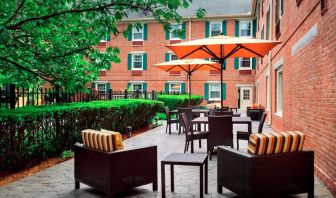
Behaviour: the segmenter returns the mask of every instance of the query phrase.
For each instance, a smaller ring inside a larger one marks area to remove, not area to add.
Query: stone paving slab
[[[74,190],[74,160],[72,159],[49,168],[38,173],[0,188],[0,198],[34,198],[38,197],[45,198],[75,198],[79,197],[92,198],[106,197],[104,194],[86,185],[82,184],[80,190]],[[143,186],[118,194],[117,197],[161,197],[161,180],[160,161],[173,152],[184,152],[185,135],[178,135],[173,126],[172,135],[165,134],[165,130],[166,124],[149,131],[126,140],[125,147],[127,148],[151,145],[158,145],[158,179],[159,191],[153,193],[151,184]],[[170,192],[170,171],[169,166],[166,166],[166,193],[167,197],[185,198],[194,197],[199,197],[199,168],[190,166],[175,166],[175,193]],[[235,193],[223,188],[223,194],[217,194],[217,160],[215,155],[209,163],[208,173],[209,175],[209,193],[205,195],[206,198],[225,197],[238,197]],[[326,198],[333,197],[326,187],[322,184],[318,178],[315,178],[315,197]],[[206,141],[202,140],[202,149],[198,149],[198,141],[195,141],[195,152],[206,153]],[[247,130],[247,125],[234,125],[234,133],[238,130]],[[247,149],[247,141],[240,141],[240,148]],[[252,122],[252,130],[256,132],[259,122]],[[263,130],[267,132],[273,131],[271,128],[265,125]],[[291,197],[307,197],[307,194],[297,195]],[[236,143],[234,139],[234,148]]]

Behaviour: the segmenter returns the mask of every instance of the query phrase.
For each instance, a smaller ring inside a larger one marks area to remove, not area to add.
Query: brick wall
[[[165,40],[165,31],[161,25],[153,22],[148,22],[148,39],[144,41],[144,46],[132,46],[132,42],[120,35],[119,37],[113,38],[104,46],[97,46],[99,50],[104,51],[109,46],[119,46],[121,53],[120,52],[121,64],[113,64],[110,70],[106,71],[106,76],[100,76],[99,81],[109,81],[112,90],[123,90],[127,88],[127,84],[131,81],[143,81],[147,83],[147,90],[164,91],[165,83],[169,81],[183,81],[186,85],[186,92],[187,90],[187,78],[186,74],[182,72],[181,75],[170,75],[169,72],[165,72],[153,67],[152,65],[158,63],[165,61],[165,53],[169,52],[169,48],[164,47],[169,44],[169,40]],[[234,69],[234,62],[232,58],[227,61],[227,70],[223,72],[224,74],[224,81],[227,87],[227,98],[224,104],[233,107],[237,107],[237,95],[238,91],[237,84],[253,84],[255,71],[253,71],[249,74],[241,75],[238,71]],[[127,56],[130,51],[143,51],[147,53],[148,60],[147,65],[147,70],[142,71],[142,76],[132,76],[132,72],[127,68]],[[207,71],[200,71],[194,73],[192,76],[192,93],[204,96],[204,83],[208,81],[220,81],[220,76],[217,74],[211,74]],[[205,21],[186,21],[186,39],[183,41],[205,38]],[[216,19],[216,21],[226,20],[227,24],[227,35],[234,36],[235,28],[235,19]],[[126,24],[120,25],[120,29],[126,28]],[[190,27],[191,22],[191,37],[189,37]]]
[[[263,63],[259,62],[258,68],[256,72],[256,81],[262,84],[259,94],[261,103],[266,106],[266,76],[268,69],[271,79],[271,110],[268,115],[269,121],[274,129],[281,131],[284,130],[299,130],[304,132],[307,136],[305,144],[305,149],[313,149],[315,153],[315,169],[316,173],[331,190],[335,196],[336,192],[336,93],[336,35],[334,30],[336,22],[336,4],[334,0],[327,0],[327,11],[321,14],[321,6],[319,0],[314,0],[306,1],[302,0],[299,6],[296,5],[296,1],[284,1],[284,10],[281,20],[281,35],[278,39],[283,43],[270,52],[270,56],[263,57]],[[283,104],[282,116],[276,115],[276,72],[275,67],[283,59]],[[275,0],[264,0],[264,16],[261,17],[259,24],[264,24],[267,10],[268,3],[272,1],[272,39],[276,39],[275,34],[275,25],[274,18]],[[305,44],[300,46],[292,55],[292,50],[296,43]],[[317,34],[312,33],[315,25],[316,25]],[[307,41],[298,42],[302,37]],[[261,34],[261,27],[257,34]]]

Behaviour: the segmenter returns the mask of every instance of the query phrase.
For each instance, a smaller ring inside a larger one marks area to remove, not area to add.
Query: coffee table
[[[200,166],[200,197],[203,198],[203,187],[206,195],[208,192],[208,155],[206,154],[183,153],[171,153],[171,154],[161,161],[161,167],[162,193],[162,197],[164,198],[166,197],[165,188],[165,165],[170,165],[171,173],[171,190],[173,193],[174,189],[174,165]],[[205,184],[203,186],[203,179]],[[204,171],[202,170],[205,169]]]

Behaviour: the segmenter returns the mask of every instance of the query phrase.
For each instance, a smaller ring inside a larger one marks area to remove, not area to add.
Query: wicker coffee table
[[[166,197],[165,190],[165,165],[170,165],[171,171],[171,190],[173,193],[174,189],[174,165],[200,166],[200,197],[202,198],[203,196],[203,187],[206,195],[208,192],[208,155],[206,154],[183,153],[172,153],[163,160],[161,162],[161,168],[162,190],[162,197],[164,198]],[[202,170],[205,169],[204,171]],[[202,184],[205,183],[204,185]]]

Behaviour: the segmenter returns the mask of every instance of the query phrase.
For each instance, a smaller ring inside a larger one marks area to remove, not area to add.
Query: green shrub
[[[64,150],[61,155],[61,159],[64,160],[74,157],[74,152],[71,150]]]
[[[188,107],[189,103],[189,96],[188,94],[184,94],[182,95],[159,95],[157,98],[158,101],[162,101],[164,104],[164,106],[168,106],[170,110],[176,109],[180,107]],[[200,105],[203,99],[203,97],[198,95],[191,95],[191,106],[196,106]]]
[[[49,156],[58,155],[64,150],[70,150],[74,143],[81,140],[80,131],[87,128],[95,129],[99,129],[103,128],[111,130],[118,131],[122,133],[126,132],[127,126],[131,126],[135,130],[149,124],[157,112],[163,109],[163,102],[139,99],[129,99],[127,100],[97,101],[82,103],[73,103],[60,105],[42,106],[32,106],[14,109],[1,110],[0,117],[0,170],[17,170],[23,168],[30,161],[36,159],[43,159]]]

